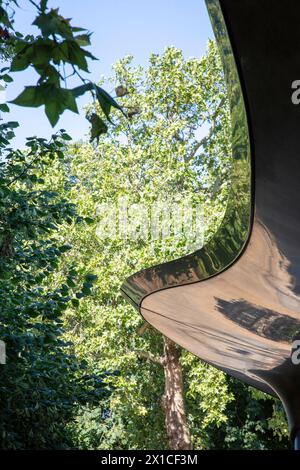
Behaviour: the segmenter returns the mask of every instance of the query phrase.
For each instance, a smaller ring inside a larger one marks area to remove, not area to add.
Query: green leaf
[[[107,98],[107,97],[98,92],[97,87],[96,90],[96,95],[101,108],[103,112],[107,119],[111,122],[109,115],[110,115],[111,107],[112,106],[110,102]]]
[[[84,282],[83,286],[83,290],[90,290],[93,286],[94,285],[90,282]]]
[[[7,13],[4,8],[0,6],[0,24],[3,24],[5,26],[10,27],[12,26],[11,21],[10,21]]]
[[[78,32],[82,32],[87,31],[85,28],[79,27],[72,27],[72,31],[76,33]]]
[[[44,13],[47,8],[47,6],[48,0],[41,0],[40,5],[40,6],[41,9]]]
[[[89,58],[93,60],[98,60],[98,58],[96,57],[90,52],[86,50],[84,50],[84,55]]]
[[[61,77],[59,72],[57,71],[55,67],[50,64],[47,65],[42,67],[38,66],[34,66],[37,72],[40,76],[40,78],[38,82],[38,84],[42,84],[43,82],[48,84],[52,84],[56,86],[56,87],[60,87],[60,81],[62,77]]]
[[[62,133],[61,136],[62,139],[67,141],[71,141],[72,139],[72,137],[68,134],[66,133]]]
[[[31,62],[27,55],[22,55],[17,54],[13,59],[11,65],[11,69],[10,67],[11,72],[16,72],[24,70],[29,66]]]
[[[54,86],[50,85],[46,85],[48,92],[47,98],[45,104],[45,111],[48,118],[52,126],[54,127],[58,121],[60,115],[67,109],[78,114],[78,110],[76,102],[71,90],[69,90],[62,88],[58,88]]]
[[[109,118],[110,111],[112,106],[118,109],[125,115],[121,107],[105,90],[100,87],[95,85],[96,95],[101,108],[108,120]]]
[[[89,273],[89,275],[88,273],[85,277],[85,280],[90,283],[92,283],[96,281],[97,281],[98,277],[97,275]]]
[[[12,101],[10,101],[11,103],[19,106],[30,107],[38,107],[42,105],[43,105],[45,100],[43,91],[41,87],[33,86],[27,86],[29,87],[25,87],[24,91],[16,98]]]
[[[71,250],[72,248],[72,246],[70,245],[66,245],[68,244],[61,246],[59,249],[60,252],[63,253],[64,253]]]
[[[72,288],[76,287],[76,285],[74,281],[72,280],[74,279],[69,278],[67,281],[67,285]]]
[[[73,96],[76,98],[82,95],[88,91],[90,91],[94,89],[94,87],[93,83],[90,82],[72,89]]]
[[[78,307],[79,305],[79,300],[77,299],[72,299],[72,301],[71,301],[74,307]]]
[[[19,127],[19,123],[16,121],[10,121],[6,123],[6,126],[10,128],[17,128]]]
[[[87,62],[85,56],[85,51],[82,49],[80,47],[75,40],[73,41],[68,40],[66,42],[68,49],[68,62],[79,67],[78,68],[87,72],[88,72],[88,67]]]
[[[6,74],[1,76],[1,80],[2,80],[7,83],[9,83],[13,82],[13,78],[10,75]]]
[[[17,53],[14,57],[11,66],[11,71],[14,72],[25,70],[31,63],[35,66],[44,68],[48,66],[50,61],[54,58],[54,53],[56,49],[54,46],[55,45],[54,41],[47,39],[39,38],[32,43],[28,44],[21,41],[20,46],[17,50]]]
[[[59,35],[64,38],[71,38],[73,35],[69,20],[65,18],[58,14],[58,9],[52,9],[47,13],[44,11],[37,17],[33,23],[36,26],[41,30],[42,36],[47,37],[54,35]]]
[[[91,225],[96,221],[92,218],[90,217],[86,217],[82,220],[85,220],[83,221],[89,225]]]
[[[6,137],[10,140],[14,138],[15,137],[15,133],[13,131],[9,131],[8,133],[7,131]]]
[[[85,47],[91,45],[91,43],[90,38],[91,34],[81,34],[83,35],[79,35],[75,36],[75,39],[78,45],[82,47]]]
[[[3,112],[9,112],[10,110],[7,104],[3,103],[4,104],[0,104],[0,111]]]
[[[108,128],[104,121],[95,113],[91,114],[93,115],[87,117],[87,118],[91,124],[91,138],[90,140],[92,141],[96,139],[98,143],[100,135],[104,134],[107,132]]]

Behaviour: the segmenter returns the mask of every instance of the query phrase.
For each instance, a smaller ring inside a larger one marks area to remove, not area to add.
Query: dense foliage
[[[33,448],[40,449],[69,447],[73,445],[65,426],[73,419],[80,404],[92,403],[109,392],[103,384],[102,376],[87,374],[85,362],[74,357],[70,349],[71,344],[63,340],[63,313],[71,302],[77,306],[80,298],[89,294],[96,276],[90,274],[84,279],[79,279],[76,268],[67,262],[67,254],[70,248],[59,233],[59,228],[65,223],[86,223],[77,217],[75,205],[50,188],[45,188],[45,181],[57,162],[63,166],[65,145],[71,138],[62,130],[48,142],[43,138],[28,137],[25,151],[15,150],[10,144],[19,123],[8,121],[0,124],[0,339],[6,344],[6,364],[1,366],[0,405],[0,447],[6,449],[18,449]],[[12,65],[1,70],[1,80],[6,83],[13,81],[9,71],[25,69],[31,63],[38,65],[23,52],[31,50],[39,64],[45,58],[39,48],[49,35],[41,26],[42,35],[36,38],[30,37],[23,38],[21,34],[14,31],[12,21],[3,6],[12,14],[11,6],[17,6],[16,2],[1,2],[0,9],[2,27],[1,52],[3,60],[12,60]],[[61,97],[51,94],[51,107],[60,103]],[[1,113],[9,113],[9,107],[4,102],[0,107]],[[40,15],[46,15],[46,2],[42,1]],[[33,90],[36,97],[41,86],[40,82]],[[58,268],[65,257],[62,271]],[[64,23],[63,18],[59,16],[59,22]],[[34,104],[30,101],[18,104]],[[54,67],[50,66],[54,75]]]
[[[98,60],[86,48],[91,44],[90,39],[91,34],[84,28],[72,26],[70,19],[65,18],[59,13],[59,9],[48,9],[48,0],[42,0],[38,3],[28,0],[35,7],[36,16],[32,24],[37,27],[39,31],[37,35],[25,35],[14,29],[14,19],[18,5],[17,0],[0,0],[0,52],[3,58],[12,57],[9,66],[3,68],[0,72],[0,79],[7,83],[13,80],[7,71],[11,73],[20,72],[32,67],[38,75],[37,84],[25,87],[22,93],[11,102],[16,105],[28,107],[38,107],[44,105],[46,114],[52,126],[56,125],[61,114],[67,109],[78,114],[77,98],[85,93],[90,92],[94,100],[98,102],[107,120],[113,107],[122,110],[116,101],[103,89],[87,78],[81,75],[81,71],[88,73],[88,60]],[[93,138],[97,138],[108,129],[104,120],[95,115],[86,117],[91,122]],[[72,89],[68,87],[68,79],[74,76],[79,80],[80,85]],[[0,107],[0,111],[8,111],[9,107],[5,104]]]
[[[0,326],[0,339],[6,342],[7,364],[1,367],[0,406],[0,431],[2,448],[51,448],[70,445],[71,441],[66,435],[65,426],[70,420],[79,404],[95,400],[106,392],[101,377],[87,375],[85,364],[70,353],[70,346],[63,338],[63,313],[71,302],[77,304],[79,298],[89,293],[85,287],[91,283],[82,284],[78,279],[76,268],[67,262],[67,254],[70,249],[58,232],[60,226],[65,222],[69,224],[77,219],[74,205],[61,197],[58,193],[43,188],[44,179],[56,160],[62,161],[62,150],[66,136],[63,132],[53,136],[52,142],[47,143],[42,139],[28,139],[28,151],[19,152],[9,149],[4,153],[0,169],[0,255]],[[59,272],[60,260],[65,258],[64,273]]]

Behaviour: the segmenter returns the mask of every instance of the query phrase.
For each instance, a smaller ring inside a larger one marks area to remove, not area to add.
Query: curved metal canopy
[[[231,104],[233,127],[233,152],[234,166],[232,178],[232,189],[225,218],[221,227],[212,240],[200,250],[183,258],[142,271],[130,277],[123,286],[123,292],[140,311],[144,318],[158,330],[205,361],[266,392],[280,397],[285,407],[293,437],[300,428],[300,367],[291,360],[294,341],[300,337],[300,107],[292,102],[292,83],[300,77],[300,34],[299,30],[300,0],[206,0],[218,43],[222,53]]]

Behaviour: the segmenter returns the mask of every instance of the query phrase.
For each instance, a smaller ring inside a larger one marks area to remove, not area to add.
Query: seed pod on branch
[[[129,94],[129,93],[126,87],[122,85],[119,86],[115,88],[115,92],[117,97],[122,97],[128,94]]]
[[[128,108],[127,111],[127,115],[130,120],[133,116],[134,116],[140,113],[141,112],[140,108],[136,107],[131,107],[133,108]]]

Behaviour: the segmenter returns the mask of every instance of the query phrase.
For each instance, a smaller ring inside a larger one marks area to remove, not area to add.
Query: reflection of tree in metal
[[[250,143],[245,105],[234,57],[218,0],[207,0],[210,15],[213,19],[216,36],[223,60],[223,65],[226,78],[229,102],[232,119],[232,163],[230,179],[230,189],[224,218],[221,225],[215,234],[201,249],[190,255],[149,268],[130,276],[122,286],[122,290],[125,296],[137,307],[146,295],[165,288],[189,284],[206,279],[219,273],[233,263],[244,248],[250,233],[252,212],[251,203],[252,198],[251,181]]]
[[[216,298],[218,310],[229,319],[250,331],[255,333],[263,337],[276,341],[291,341],[297,334],[300,330],[300,321],[296,319],[270,309],[260,307],[250,303],[243,299],[228,301],[218,298],[217,300]]]

